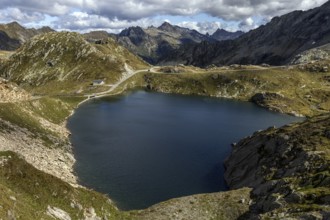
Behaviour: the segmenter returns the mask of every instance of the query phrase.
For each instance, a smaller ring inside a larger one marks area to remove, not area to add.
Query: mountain
[[[81,34],[66,32],[52,32],[36,36],[27,42],[0,67],[1,73],[8,79],[31,91],[38,93],[71,93],[76,92],[83,93],[90,85],[93,80],[101,79],[108,83],[114,83],[121,79],[123,73],[128,66],[132,69],[139,69],[146,68],[147,64],[116,43],[113,39],[109,38],[105,41],[96,44],[87,42]]]
[[[135,54],[139,55],[141,57],[148,62],[154,64],[158,62],[159,57],[165,56],[175,49],[179,48],[182,45],[193,43],[199,43],[203,41],[213,41],[215,40],[194,30],[190,30],[190,29],[172,25],[165,21],[162,25],[157,28],[152,26],[148,28],[144,29],[140,27],[131,27],[124,30],[119,34],[117,35],[117,39],[118,43],[125,47]]]
[[[213,33],[210,37],[214,39],[219,41],[228,40],[236,39],[237,38],[244,34],[245,33],[241,31],[231,32],[227,31],[223,29],[217,29],[216,32]]]
[[[115,34],[112,34],[105,31],[94,31],[87,33],[83,34],[84,38],[89,42],[93,43],[98,41],[100,42],[104,40],[106,40],[110,37],[115,39]]]
[[[196,44],[183,45],[169,56],[164,56],[160,59],[160,63],[164,64],[169,63],[183,63],[189,65],[203,66],[204,67],[212,64],[219,65],[225,65],[237,63],[240,64],[258,64],[267,63],[273,65],[282,65],[287,63],[296,55],[306,50],[326,44],[330,42],[330,0],[327,3],[317,8],[306,11],[295,11],[280,17],[274,17],[269,23],[247,33],[234,40],[223,41],[219,42],[204,42]]]
[[[20,44],[19,40],[10,38],[6,32],[0,30],[0,50],[14,50],[20,46]]]
[[[18,23],[16,22],[11,22],[13,23],[4,24],[0,24],[0,49],[3,50],[15,50],[32,37],[43,33],[53,32],[55,31],[48,27],[43,27],[39,29],[35,29],[33,28],[29,29],[25,28]]]

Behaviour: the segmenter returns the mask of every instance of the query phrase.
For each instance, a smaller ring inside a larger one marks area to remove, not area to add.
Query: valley
[[[305,11],[297,11],[272,19],[269,23],[247,33],[228,34],[218,31],[223,36],[206,36],[195,31],[166,23],[157,28],[151,27],[145,29],[134,27],[127,29],[115,36],[106,32],[92,32],[85,34],[65,31],[57,32],[49,28],[27,29],[15,23],[0,26],[0,192],[0,219],[185,219],[330,219],[330,174],[329,170],[330,150],[329,122],[330,118],[330,63],[328,19],[330,1],[320,7]],[[225,178],[230,191],[175,198],[152,206],[143,210],[120,211],[111,200],[111,195],[104,195],[81,186],[74,171],[75,159],[67,125],[67,120],[81,104],[100,97],[118,95],[136,88],[154,92],[211,97],[251,102],[268,110],[306,118],[304,122],[258,131],[233,144],[231,153],[225,162]]]

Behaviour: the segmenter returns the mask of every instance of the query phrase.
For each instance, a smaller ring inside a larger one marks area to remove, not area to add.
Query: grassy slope
[[[0,68],[0,70],[4,76],[22,86],[33,93],[42,94],[73,94],[79,92],[83,92],[88,89],[92,81],[96,79],[102,79],[109,84],[116,82],[120,79],[125,71],[124,67],[125,63],[135,69],[146,68],[147,64],[127,51],[124,47],[119,46],[110,38],[106,43],[101,45],[91,44],[84,40],[82,36],[76,33],[60,32],[62,33],[49,33],[32,38],[29,42],[25,44],[7,61]]]
[[[83,98],[74,98],[58,99],[47,97],[41,98],[41,99],[28,101],[12,103],[0,103],[0,118],[11,123],[20,127],[28,130],[34,134],[35,138],[39,138],[43,140],[44,144],[48,146],[52,146],[56,143],[62,143],[58,140],[64,138],[58,133],[50,128],[45,127],[39,119],[44,119],[48,121],[57,125],[63,124],[65,120],[70,114],[73,109]]]
[[[277,95],[271,95],[264,100],[264,103],[257,103],[263,106],[281,112],[311,116],[330,111],[330,84],[328,80],[330,73],[313,72],[299,70],[298,68],[291,69],[283,68],[276,68],[266,69],[260,68],[258,69],[224,70],[213,70],[205,72],[160,74],[161,73],[143,73],[141,86],[145,86],[154,91],[170,93],[191,94],[229,98],[247,101],[251,100],[254,95],[258,93],[268,93]]]
[[[12,152],[0,152],[0,219],[6,219],[12,216],[25,219],[53,219],[46,214],[47,206],[59,208],[69,214],[74,219],[83,219],[90,211],[91,206],[95,211],[99,217],[107,217],[107,219],[130,219],[130,213],[119,212],[107,197],[94,191],[81,188],[76,188],[65,182],[53,176],[38,170],[21,158],[16,154]],[[41,139],[45,145],[51,148],[56,147],[62,147],[57,143],[66,142],[67,140],[50,128],[45,127],[38,119],[43,118],[55,124],[63,124],[73,109],[83,99],[69,97],[60,99],[56,98],[45,97],[38,100],[14,103],[0,103],[0,118],[22,128],[32,132],[36,140]],[[8,126],[4,123],[0,123],[0,132],[11,133],[13,128]]]
[[[25,219],[53,219],[45,214],[48,206],[60,208],[69,214],[74,219],[82,219],[85,213],[93,206],[97,215],[111,219],[120,219],[121,217],[115,207],[105,196],[90,190],[79,188],[75,188],[53,176],[44,173],[36,169],[12,152],[2,152],[0,155],[0,161],[4,161],[0,167],[0,218],[7,219],[11,213],[18,218]]]

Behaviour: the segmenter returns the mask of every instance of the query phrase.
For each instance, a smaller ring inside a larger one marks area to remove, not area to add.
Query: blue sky
[[[213,33],[216,29],[221,28],[231,31],[241,30],[246,31],[253,29],[267,22],[274,16],[279,16],[294,10],[306,10],[320,6],[328,0],[216,0],[165,0],[161,1],[157,0],[57,0],[50,1],[30,0],[0,0],[0,23],[7,23],[12,21],[16,21],[28,27],[34,27],[49,26],[57,30],[68,30],[82,32],[87,32],[93,30],[105,30],[109,32],[117,33],[126,28],[132,26],[138,26],[147,27],[152,25],[157,26],[166,21],[176,25],[187,27],[203,33]]]

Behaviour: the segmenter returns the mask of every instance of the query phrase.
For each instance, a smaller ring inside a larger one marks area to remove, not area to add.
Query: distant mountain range
[[[320,7],[305,11],[295,11],[280,17],[274,17],[269,23],[247,33],[234,40],[230,40],[218,42],[212,42],[204,41],[200,43],[191,44],[187,45],[183,45],[178,49],[160,59],[160,64],[176,64],[180,63],[190,65],[205,67],[209,65],[225,65],[237,63],[238,64],[258,64],[267,63],[273,65],[281,65],[289,63],[297,54],[310,49],[321,46],[330,42],[330,0]]]
[[[165,21],[162,25],[157,28],[152,26],[148,28],[144,29],[140,27],[131,27],[124,30],[120,33],[116,35],[105,32],[93,32],[85,34],[86,39],[90,41],[98,41],[106,38],[107,37],[112,37],[117,40],[117,42],[128,49],[135,54],[138,55],[151,64],[156,64],[160,57],[165,57],[173,51],[183,45],[189,45],[192,43],[200,43],[204,41],[213,42],[220,40],[234,39],[240,36],[244,32],[236,32],[234,33],[223,30],[224,29],[218,30],[212,35],[205,35],[193,30],[173,25]]]
[[[48,27],[44,27],[39,29],[35,29],[33,28],[29,29],[25,28],[18,23],[16,22],[11,22],[13,23],[4,24],[0,24],[0,50],[14,50],[21,46],[21,45],[34,36],[41,34],[50,32],[54,32],[54,30]]]
[[[104,31],[96,31],[84,34],[84,38],[88,41],[94,43],[101,43],[110,37],[133,53],[139,56],[149,63],[158,65],[175,64],[196,65],[194,66],[206,67],[210,65],[251,64],[260,64],[265,63],[273,65],[281,65],[290,63],[299,54],[307,50],[322,46],[330,42],[330,1],[321,6],[307,11],[295,11],[279,17],[274,17],[269,23],[247,33],[239,32],[229,32],[220,28],[212,35],[207,34],[205,35],[196,31],[174,25],[164,22],[161,26],[144,28],[138,27],[131,27],[124,30],[118,34],[111,34]],[[42,33],[53,32],[52,28],[46,27],[39,29],[26,29],[16,22],[5,24],[0,26],[0,50],[15,50],[32,37]]]

